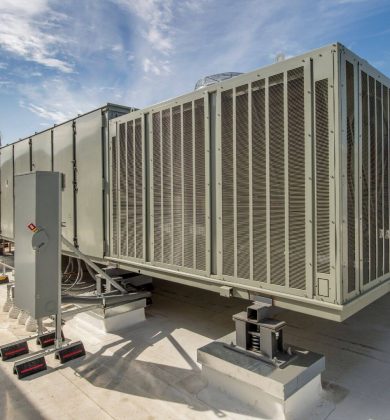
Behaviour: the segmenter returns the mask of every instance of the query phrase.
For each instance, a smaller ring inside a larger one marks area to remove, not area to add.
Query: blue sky
[[[226,71],[248,71],[274,62],[277,55],[281,53],[288,57],[337,41],[341,42],[390,76],[390,1],[383,0],[180,0],[0,0],[0,128],[4,144],[11,142],[109,102],[138,107],[143,107],[191,91],[197,79],[205,75]]]

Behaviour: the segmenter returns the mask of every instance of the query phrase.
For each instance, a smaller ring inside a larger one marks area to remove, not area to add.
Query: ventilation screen
[[[244,85],[236,88],[236,110],[235,114],[236,120],[236,201],[237,227],[237,277],[248,279],[250,276],[250,257],[249,234],[249,149],[248,126],[248,85]]]
[[[162,190],[163,204],[163,258],[163,262],[167,264],[172,264],[172,231],[171,186],[172,182],[171,175],[171,145],[170,140],[171,136],[170,127],[170,110],[168,109],[162,111],[162,182],[163,186]]]
[[[127,209],[128,223],[127,222],[128,230],[128,256],[135,256],[135,197],[134,172],[135,167],[134,162],[134,122],[130,120],[127,124],[127,199],[128,205]]]
[[[161,114],[159,112],[152,115],[152,119],[153,137],[152,141],[153,145],[153,198],[154,230],[154,236],[153,240],[154,246],[154,260],[158,262],[162,262],[162,236],[161,232],[162,224],[162,185],[161,181],[162,177],[161,170]]]
[[[119,142],[118,146],[119,150],[119,193],[120,203],[119,207],[120,215],[120,249],[119,251],[120,255],[125,256],[127,255],[127,189],[127,176],[126,159],[127,155],[126,150],[126,139],[125,135],[126,131],[126,123],[119,124]]]
[[[112,218],[113,222],[112,227],[113,231],[112,236],[112,251],[114,255],[118,255],[118,207],[117,203],[118,197],[117,172],[117,145],[116,147],[117,141],[115,136],[112,139],[112,214]]]
[[[134,121],[135,126],[134,141],[134,163],[135,171],[134,175],[135,191],[135,213],[136,217],[134,229],[136,232],[136,252],[135,257],[139,259],[144,259],[143,238],[143,162],[142,131],[142,121],[140,117]]]
[[[194,267],[194,241],[193,237],[194,233],[194,216],[193,171],[194,167],[193,162],[193,118],[192,101],[183,105],[183,165],[184,169],[183,173],[184,193],[184,267]]]
[[[124,123],[119,124],[119,133],[118,142],[114,137],[112,141],[112,187],[113,217],[113,253],[123,259],[144,259],[143,208],[143,158],[142,135],[142,118]]]
[[[347,208],[348,214],[347,218],[348,228],[348,292],[355,290],[355,190],[354,167],[354,155],[355,131],[354,126],[355,122],[354,87],[354,67],[348,60],[346,63],[346,82],[347,118],[346,125],[347,123]]]
[[[261,80],[252,83],[252,173],[253,185],[252,189],[253,199],[253,270],[254,280],[263,282],[267,282],[267,231],[266,226],[267,222],[266,215],[266,144],[265,121],[265,81]]]
[[[285,175],[284,154],[284,93],[283,74],[279,74],[269,78],[269,159],[270,171],[269,175],[270,191],[270,248],[271,284],[285,285],[285,212],[286,207],[285,198],[285,184],[284,179]]]
[[[183,174],[182,167],[182,128],[181,130],[182,121],[181,106],[177,106],[172,109],[172,148],[173,182],[173,264],[179,266],[183,266],[182,237],[183,232],[182,217],[183,210],[182,185],[182,178]]]
[[[305,125],[304,92],[304,80],[303,67],[288,72],[287,98],[288,100],[288,169],[289,213],[289,286],[295,288],[304,289],[306,282],[306,252],[305,247],[306,243],[305,238],[306,231],[305,222]]]
[[[206,196],[205,162],[205,125],[204,102],[203,98],[194,101],[195,127],[195,144],[194,142],[195,150],[195,178],[196,188],[195,192],[196,198],[195,204],[196,220],[196,269],[202,271],[206,270]]]
[[[384,245],[384,274],[389,273],[389,129],[388,125],[389,121],[388,115],[389,111],[388,92],[389,92],[387,87],[383,85],[383,193],[384,215],[384,238],[385,236]]]
[[[222,199],[223,243],[223,274],[230,276],[234,276],[234,269],[235,259],[234,250],[235,246],[234,223],[234,192],[233,181],[234,183],[233,172],[234,168],[233,161],[233,91],[229,90],[221,93],[221,135],[222,167]]]
[[[384,243],[383,222],[383,183],[382,160],[383,156],[382,149],[382,120],[383,116],[382,111],[382,86],[377,80],[376,85],[376,109],[377,129],[376,133],[377,153],[376,169],[377,169],[376,175],[377,179],[376,183],[377,189],[377,226],[376,230],[377,244],[377,277],[381,277],[383,274],[383,247]]]
[[[370,281],[376,279],[377,257],[376,248],[377,244],[376,225],[376,216],[377,212],[376,197],[376,130],[375,103],[375,80],[371,77],[369,77],[369,96],[370,136]]]
[[[328,97],[328,79],[324,79],[319,81],[315,82],[315,132],[316,136],[315,141],[316,153],[315,151],[316,161],[316,225],[317,273],[330,274],[330,230],[329,226],[330,222],[329,203],[330,198],[329,193],[329,144]]]
[[[370,170],[369,161],[369,124],[368,101],[368,91],[367,74],[362,71],[361,76],[362,102],[362,164],[362,236],[363,284],[367,284],[369,281],[369,261],[370,257],[369,220],[369,210],[370,204],[369,183]]]
[[[154,211],[154,260],[165,264],[194,269],[204,272],[206,268],[206,200],[205,123],[204,100],[203,98],[165,109],[152,115],[153,135],[153,189]]]

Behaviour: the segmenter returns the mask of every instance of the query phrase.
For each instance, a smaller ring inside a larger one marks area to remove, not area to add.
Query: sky
[[[37,132],[110,102],[140,108],[192,91],[197,80],[206,75],[229,71],[246,72],[273,63],[279,54],[289,57],[338,41],[342,43],[386,74],[390,76],[390,0],[59,0],[0,0],[0,129],[3,145]]]

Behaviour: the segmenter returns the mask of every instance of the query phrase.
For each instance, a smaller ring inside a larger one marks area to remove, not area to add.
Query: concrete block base
[[[321,355],[303,350],[297,350],[297,355],[291,362],[281,369],[248,355],[230,349],[227,345],[234,340],[235,334],[234,333],[198,349],[198,361],[202,366],[202,375],[209,385],[197,396],[209,405],[221,405],[223,399],[230,399],[229,404],[238,404],[242,407],[239,411],[262,418],[298,420],[315,417],[317,419],[325,418],[333,408],[323,397],[321,382],[321,374],[325,367],[325,358]]]
[[[93,331],[108,333],[110,333],[128,328],[145,320],[145,314],[146,300],[142,298],[142,300],[106,309],[98,309],[78,314],[73,318],[78,328]]]

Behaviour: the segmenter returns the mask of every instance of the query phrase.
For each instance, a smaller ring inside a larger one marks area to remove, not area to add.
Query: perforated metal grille
[[[119,192],[120,202],[120,255],[127,255],[127,182],[126,159],[126,123],[119,124],[119,184],[120,188]]]
[[[173,166],[173,264],[180,266],[183,264],[182,242],[182,235],[183,231],[182,226],[182,206],[183,202],[182,197],[182,178],[183,174],[182,167],[182,132],[181,127],[182,121],[181,106],[177,106],[172,109],[172,148],[173,158],[172,162]]]
[[[195,167],[196,199],[195,203],[196,219],[196,269],[204,271],[206,268],[206,198],[205,171],[205,126],[204,103],[204,99],[199,99],[194,102],[195,112]]]
[[[163,262],[167,264],[172,264],[172,213],[171,204],[172,206],[171,197],[171,152],[170,113],[170,109],[162,110],[162,162],[163,184],[163,189],[162,193],[163,195]]]
[[[143,158],[142,135],[142,121],[140,117],[134,121],[135,126],[134,141],[135,175],[135,193],[136,197],[135,201],[136,209],[136,223],[135,227],[136,233],[136,257],[140,259],[144,258],[143,241]]]
[[[329,225],[330,221],[329,204],[330,199],[329,192],[329,139],[328,94],[328,78],[315,82],[315,132],[316,136],[315,140],[316,152],[316,226],[317,272],[322,273],[330,273],[330,232]]]
[[[167,264],[202,271],[206,271],[206,192],[205,141],[206,135],[205,124],[204,97],[166,109],[152,115],[153,125],[153,139],[154,225],[154,241],[155,251],[154,260]]]
[[[347,118],[346,125],[347,123],[347,185],[348,189],[347,194],[348,220],[347,218],[348,226],[348,292],[355,290],[355,187],[354,166],[355,168],[354,156],[355,130],[354,126],[355,122],[354,90],[354,68],[353,64],[347,61],[346,64],[346,82]]]
[[[384,232],[385,236],[384,245],[384,274],[389,273],[389,204],[389,129],[388,125],[389,121],[389,107],[388,94],[389,92],[387,87],[383,85],[383,181],[383,187],[384,215]]]
[[[306,230],[305,223],[305,119],[304,96],[304,78],[303,67],[288,72],[287,100],[288,100],[288,160],[289,200],[289,286],[295,288],[304,289],[306,282],[306,259],[305,248],[306,244],[305,237]]]
[[[112,139],[112,249],[113,255],[118,255],[118,196],[117,173],[117,140],[114,136]]]
[[[369,104],[370,126],[370,282],[376,278],[377,258],[376,248],[377,244],[376,225],[376,216],[377,212],[376,197],[376,133],[375,94],[375,80],[371,77],[369,77]]]
[[[230,276],[234,276],[234,267],[235,259],[234,250],[235,246],[234,223],[234,189],[233,184],[234,180],[233,175],[234,168],[233,161],[233,91],[229,90],[221,93],[221,141],[222,163],[222,205],[223,251],[223,274]]]
[[[128,254],[126,254],[130,257],[135,257],[135,203],[134,178],[134,132],[133,121],[127,122],[127,181],[128,213]]]
[[[367,74],[363,72],[361,73],[362,95],[362,171],[362,230],[363,274],[363,284],[367,284],[369,281],[369,258],[370,248],[369,231],[370,233],[369,224],[369,208],[370,204],[369,183],[370,168],[369,165],[369,154],[370,150],[369,145],[369,125],[368,102],[368,91]]]
[[[184,169],[183,173],[184,185],[184,266],[189,268],[194,266],[194,206],[193,173],[194,168],[193,159],[193,115],[192,102],[183,104],[183,165]]]
[[[284,93],[283,74],[279,74],[269,78],[269,134],[270,196],[270,248],[271,284],[285,285],[285,192],[284,177],[285,175],[284,162]]]
[[[384,239],[383,230],[383,185],[382,160],[383,156],[382,149],[382,120],[383,116],[382,111],[382,85],[377,80],[376,85],[376,107],[377,129],[376,135],[377,149],[377,158],[376,162],[377,174],[377,230],[377,277],[381,277],[383,274],[383,243]]]
[[[154,260],[161,262],[162,260],[162,237],[161,233],[162,221],[162,194],[161,171],[161,116],[159,112],[152,115],[153,137],[153,197],[154,229],[154,235],[153,239],[154,247]]]
[[[262,80],[252,83],[252,152],[253,206],[253,265],[254,281],[267,282],[267,243],[266,220],[266,144],[265,121],[265,81]]]
[[[236,202],[237,224],[237,277],[248,279],[250,276],[250,258],[249,235],[249,149],[248,126],[248,85],[244,85],[236,88],[236,181]]]

